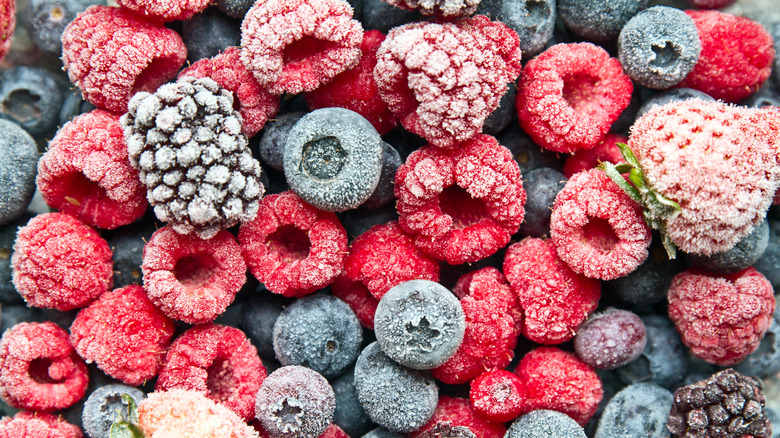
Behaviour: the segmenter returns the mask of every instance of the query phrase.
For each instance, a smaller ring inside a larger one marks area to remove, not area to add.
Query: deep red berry
[[[133,11],[151,20],[157,20],[167,22],[177,20],[185,20],[206,9],[212,0],[117,0],[118,5]]]
[[[620,114],[629,104],[633,90],[631,79],[624,73],[618,59],[610,57],[607,51],[591,43],[556,44],[527,63],[519,83],[516,104],[521,127],[543,148],[558,152],[571,153],[581,149],[591,149],[600,143]]]
[[[499,369],[485,372],[470,383],[470,403],[475,412],[483,418],[491,422],[500,423],[511,421],[527,411],[527,392],[525,382],[515,374],[508,371]]]
[[[0,8],[0,60],[10,51],[10,49],[15,28],[16,0],[5,0]]]
[[[643,353],[647,340],[647,334],[645,326],[641,319],[635,313],[620,309],[610,308],[605,311],[593,315],[581,325],[574,340],[574,346],[577,357],[592,367],[600,369],[615,369],[635,360]]]
[[[156,231],[144,248],[142,268],[143,272],[144,288],[152,302],[164,312],[168,317],[191,324],[198,324],[212,321],[226,309],[246,280],[246,264],[241,254],[241,249],[234,236],[227,231],[222,231],[209,240],[202,240],[194,234],[184,235],[177,233],[168,225]]]
[[[701,9],[720,9],[730,5],[736,2],[736,0],[688,0],[688,3],[692,6]]]
[[[152,304],[141,286],[131,285],[126,287],[107,292],[89,306],[80,311],[70,328],[70,341],[80,356],[91,363],[95,363],[106,374],[132,386],[138,386],[156,376],[162,367],[163,359],[172,339],[175,328],[174,323]]]
[[[67,332],[51,322],[29,323],[24,322],[16,325],[5,332],[0,340],[0,398],[9,405],[18,409],[37,411],[55,411],[71,406],[84,396],[88,382],[88,373],[86,365],[70,345]]]
[[[328,285],[342,272],[347,251],[347,237],[346,232],[334,213],[319,210],[305,202],[292,191],[267,196],[261,200],[259,210],[254,220],[241,225],[238,237],[244,257],[252,274],[272,292],[289,297],[302,297]]]
[[[29,412],[21,411],[16,413],[13,417],[3,417],[0,421],[0,438],[82,438],[83,434],[78,427],[63,420],[63,418],[52,414],[41,412]]]
[[[440,436],[444,437],[446,435],[426,435],[435,427],[443,423],[448,423],[450,427],[457,428],[466,428],[478,438],[503,438],[507,428],[497,422],[488,421],[479,417],[470,404],[468,399],[446,396],[439,397],[438,403],[432,417],[426,424],[416,431],[409,434],[409,438],[434,438]],[[459,437],[462,435],[455,435]]]
[[[582,149],[577,151],[571,155],[566,157],[562,171],[566,178],[570,178],[575,174],[581,171],[594,168],[602,162],[610,162],[614,164],[625,162],[625,161],[616,143],[628,143],[628,138],[620,134],[608,133],[598,145],[591,149]]]
[[[373,330],[374,328],[374,317],[379,300],[375,298],[364,284],[358,281],[352,281],[343,273],[336,278],[331,286],[332,294],[346,303],[355,314],[362,325],[367,328]]]
[[[16,289],[29,305],[66,311],[85,306],[110,288],[113,282],[112,261],[112,253],[107,244],[93,229],[72,216],[60,213],[49,213],[36,216],[18,231],[11,262],[13,269],[13,283]]]

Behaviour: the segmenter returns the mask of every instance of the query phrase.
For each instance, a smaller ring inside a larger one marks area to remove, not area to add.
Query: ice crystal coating
[[[635,314],[626,310],[610,308],[603,312],[593,315],[581,325],[574,340],[574,346],[577,356],[586,363],[598,369],[614,369],[622,366],[636,359],[642,354],[647,342],[647,334],[643,321]]]
[[[130,386],[118,384],[109,384],[97,388],[88,397],[84,403],[82,414],[82,422],[84,430],[90,438],[110,438],[110,429],[115,420],[131,420],[131,405],[122,396],[128,395],[136,405],[142,401],[146,396],[141,390]]]
[[[117,0],[118,5],[133,11],[152,20],[158,20],[166,22],[177,20],[185,20],[198,13],[206,9],[212,1],[210,0]]]
[[[637,383],[624,388],[613,397],[606,406],[603,412],[594,438],[608,438],[632,436],[668,436],[669,432],[665,425],[674,399],[672,393],[661,387],[651,383]]]
[[[388,3],[399,8],[410,11],[417,11],[426,16],[435,16],[445,18],[456,18],[462,16],[467,16],[474,13],[481,0],[426,0],[422,1],[416,0],[384,0]]]
[[[513,422],[507,433],[506,438],[585,438],[586,436],[584,429],[568,415],[557,411],[544,409],[534,411],[522,416]]]
[[[11,45],[16,23],[16,0],[6,2],[0,13],[0,60],[9,52]]]
[[[56,416],[52,414],[41,412],[30,412],[20,411],[12,417],[3,417],[0,421],[0,438],[30,438],[35,437],[50,438],[82,438],[83,434],[78,427],[63,420],[61,416]]]

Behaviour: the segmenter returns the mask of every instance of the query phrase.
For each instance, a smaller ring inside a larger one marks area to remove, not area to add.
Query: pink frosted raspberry
[[[628,143],[628,138],[620,134],[608,133],[600,143],[591,149],[580,149],[573,154],[566,157],[562,171],[566,178],[570,178],[578,172],[594,168],[603,162],[609,162],[616,164],[625,162],[617,143]]]
[[[37,185],[46,203],[61,212],[75,216],[89,225],[110,229],[131,223],[142,216],[147,209],[146,189],[139,178],[139,173],[129,162],[125,138],[118,116],[102,110],[97,109],[81,115],[64,125],[50,142],[47,151],[38,162]]]
[[[2,59],[10,50],[15,27],[16,4],[16,0],[4,0],[3,4],[0,8],[0,59]]]
[[[481,133],[486,117],[497,108],[508,83],[516,79],[521,69],[521,54],[518,35],[502,23],[478,14],[473,17],[450,23],[416,22],[397,27],[391,30],[379,49],[374,75],[381,97],[406,129],[425,138],[429,143],[437,147],[453,148]]]
[[[347,237],[346,232],[334,213],[320,210],[306,203],[293,192],[285,192],[280,194],[270,195],[262,199],[255,219],[241,225],[238,238],[241,245],[242,252],[252,274],[272,292],[289,297],[302,297],[329,285],[342,272],[347,251]]]
[[[234,105],[237,101],[237,110],[241,115],[242,131],[248,137],[252,137],[260,131],[269,119],[278,114],[280,99],[263,88],[241,62],[240,57],[240,49],[236,47],[230,47],[215,57],[203,59],[193,64],[179,73],[178,78],[192,77],[196,78],[209,77],[215,81],[222,87],[233,93],[234,97]]]
[[[471,382],[469,396],[472,409],[481,417],[491,422],[500,423],[511,421],[527,411],[527,392],[525,383],[515,374],[505,370],[498,369],[485,372]]]
[[[543,344],[558,344],[572,339],[581,323],[596,309],[600,295],[600,281],[576,274],[558,257],[556,247],[552,241],[533,238],[527,238],[508,247],[504,258],[503,271],[517,296],[524,313],[523,334],[532,341]]]
[[[67,332],[50,321],[41,323],[20,323],[5,332],[0,340],[0,397],[5,403],[18,409],[37,411],[55,411],[71,406],[84,396],[88,382],[88,373],[86,365],[70,345]]]
[[[158,87],[176,75],[186,59],[186,48],[180,36],[174,31],[166,28],[160,23],[149,22],[125,9],[96,5],[79,14],[64,31],[62,37],[62,61],[72,83],[79,87],[85,99],[98,107],[119,113],[125,113],[130,97],[138,91],[154,92]]]
[[[169,317],[190,324],[199,324],[212,321],[226,309],[246,281],[246,264],[241,254],[241,248],[233,235],[223,230],[209,240],[201,239],[194,234],[185,235],[177,233],[171,226],[166,226],[156,231],[144,248],[142,264],[144,287],[151,301]]]
[[[18,231],[11,260],[13,271],[12,281],[16,289],[29,305],[65,311],[83,307],[111,288],[113,282],[112,261],[112,253],[106,241],[99,236],[93,229],[72,216],[60,213],[49,213],[36,216]]]
[[[642,206],[633,200],[624,192],[601,169],[591,169],[576,174],[568,181],[563,189],[557,194],[551,217],[551,238],[555,245],[559,257],[568,264],[573,271],[591,278],[610,280],[624,276],[633,271],[647,258],[652,235],[642,216]]]
[[[557,152],[571,153],[581,149],[590,149],[599,144],[622,112],[630,102],[633,86],[631,80],[623,71],[618,59],[610,57],[608,51],[591,43],[556,44],[528,62],[519,83],[516,103],[520,125],[540,147]]]
[[[206,9],[212,1],[210,0],[117,0],[118,4],[143,16],[152,21],[157,20],[165,22],[177,20],[185,20]]]
[[[13,418],[9,417],[5,417],[0,420],[0,438],[82,438],[83,434],[78,427],[67,422],[60,417],[48,413],[40,412],[28,412],[20,411],[15,414]]]
[[[357,65],[361,55],[360,48],[363,30],[359,22],[352,19],[353,10],[347,2],[342,0],[267,0],[255,4],[247,13],[242,23],[241,60],[258,81],[272,93],[277,94],[311,91],[334,78],[338,74]]]
[[[690,268],[674,277],[668,293],[669,305],[669,316],[680,334],[684,343],[697,358],[722,366],[728,366],[740,362],[743,358],[757,349],[761,340],[772,322],[772,314],[775,308],[775,300],[772,286],[763,275],[752,267],[734,274],[721,275]]]
[[[379,300],[373,296],[365,285],[358,281],[352,281],[343,273],[336,278],[331,286],[331,291],[333,295],[346,303],[355,314],[362,325],[370,330],[374,330],[374,317]]]
[[[141,286],[132,285],[104,293],[98,300],[80,311],[70,327],[70,340],[79,355],[86,360],[95,363],[104,373],[129,385],[136,386],[143,384],[158,374],[162,366],[163,359],[173,337],[175,328],[174,323],[152,304]]]
[[[517,232],[523,219],[526,195],[517,163],[508,149],[498,144],[496,139],[487,135],[480,135],[454,150],[448,150],[426,146],[412,153],[398,170],[395,179],[395,192],[400,225],[407,232],[414,236],[415,244],[423,251],[440,260],[444,260],[453,265],[480,260],[493,254],[509,242],[511,235]]]
[[[165,364],[156,383],[156,391],[178,388],[196,391],[229,408],[240,417],[247,421],[254,417],[254,408],[255,396],[267,374],[255,348],[249,341],[241,330],[231,327],[213,324],[207,324],[192,328],[183,333],[172,345],[165,358]]]
[[[428,438],[451,437],[458,438],[468,436],[460,434],[441,435],[431,434],[436,426],[448,425],[455,434],[461,429],[466,429],[479,438],[503,438],[507,430],[504,425],[491,422],[479,417],[471,407],[468,399],[443,395],[439,398],[438,403],[431,419],[418,430],[409,434],[409,438]]]

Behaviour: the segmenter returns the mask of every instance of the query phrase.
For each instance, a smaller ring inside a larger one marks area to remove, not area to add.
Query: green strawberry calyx
[[[121,409],[117,409],[115,419],[110,428],[109,434],[109,438],[144,438],[144,435],[138,426],[138,413],[137,406],[134,399],[129,394],[121,394],[122,401],[127,405],[127,418]]]

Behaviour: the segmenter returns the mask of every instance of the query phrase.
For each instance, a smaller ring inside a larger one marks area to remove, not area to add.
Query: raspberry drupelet
[[[517,162],[513,160],[511,151],[499,144],[495,138],[487,135],[479,135],[455,150],[449,150],[427,146],[412,153],[396,173],[395,188],[400,226],[414,237],[417,248],[439,260],[443,260],[453,265],[481,260],[493,254],[508,243],[511,236],[518,231],[523,219],[526,196]]]
[[[48,413],[40,412],[29,412],[21,411],[16,413],[13,417],[5,417],[0,420],[0,438],[82,438],[83,434],[78,427],[65,421],[60,417]]]
[[[4,6],[0,12],[0,59],[2,59],[10,50],[12,42],[12,38],[15,30],[16,18],[16,0],[9,0],[11,1],[6,1]]]
[[[18,409],[36,411],[55,411],[69,407],[82,398],[86,392],[88,381],[88,373],[86,365],[69,344],[67,332],[51,322],[29,323],[24,322],[16,325],[5,332],[0,340],[0,398],[9,405]]]
[[[252,274],[272,292],[288,297],[302,297],[328,285],[342,272],[347,251],[347,237],[346,232],[334,213],[319,210],[308,204],[291,191],[265,197],[261,200],[259,210],[255,219],[241,226],[238,237],[243,255]]]
[[[126,9],[96,5],[89,8],[70,23],[63,33],[62,61],[72,83],[80,88],[84,98],[97,107],[120,113],[125,112],[130,98],[136,91],[152,91],[176,75],[186,59],[186,48],[180,36],[174,31],[166,28],[160,23],[147,21]]]
[[[498,369],[485,372],[471,382],[469,398],[471,407],[480,417],[495,423],[502,423],[511,421],[527,411],[527,392],[525,382],[515,374],[505,370]]]
[[[169,317],[190,324],[199,324],[212,321],[226,309],[246,281],[246,264],[241,254],[241,248],[233,235],[227,231],[222,231],[209,240],[203,240],[193,234],[187,235],[179,234],[168,225],[156,231],[144,248],[142,266],[144,287],[151,301]]]
[[[152,304],[141,286],[131,285],[104,293],[94,303],[80,311],[70,328],[70,340],[79,355],[86,360],[94,363],[106,374],[129,385],[138,386],[158,375],[162,366],[164,357],[174,334],[174,323]]]
[[[60,213],[49,213],[36,216],[18,231],[11,260],[13,285],[28,305],[65,311],[83,307],[111,288],[113,282],[112,261],[112,253],[106,241],[99,236],[93,229],[72,216]]]
[[[36,183],[46,204],[60,212],[73,215],[89,225],[107,229],[113,229],[133,222],[144,214],[148,205],[146,198],[146,189],[139,179],[138,171],[129,162],[123,130],[118,115],[97,109],[81,115],[64,125],[50,142],[47,152],[39,159]]]
[[[418,430],[409,434],[409,438],[437,438],[441,437],[464,438],[473,436],[477,438],[503,438],[506,431],[504,425],[481,418],[470,405],[468,399],[442,395],[439,399],[436,409],[431,419]],[[453,429],[449,434],[443,434],[439,435],[430,433],[438,426],[446,425]],[[456,434],[459,430],[466,429],[473,435]]]
[[[177,20],[185,20],[206,9],[212,1],[210,0],[116,0],[119,5],[135,12],[140,16],[145,17],[151,21],[160,21],[167,22]]]

